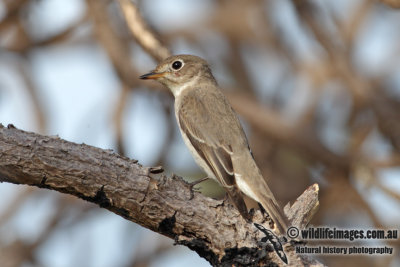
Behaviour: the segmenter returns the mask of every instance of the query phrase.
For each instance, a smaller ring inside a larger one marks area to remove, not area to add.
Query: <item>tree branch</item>
[[[129,0],[118,0],[119,3],[128,26],[132,34],[136,40],[141,46],[143,48],[158,62],[162,60],[171,55],[170,51],[155,37],[152,31],[151,31],[142,17],[136,5],[135,5]]]
[[[167,177],[161,168],[150,168],[141,166],[138,162],[114,153],[110,150],[105,150],[86,145],[69,142],[56,137],[44,136],[20,130],[11,125],[5,127],[0,124],[0,182],[31,185],[70,194],[94,203],[146,228],[174,239],[176,243],[189,247],[215,266],[226,265],[242,265],[255,262],[261,266],[268,264],[282,265],[283,263],[273,250],[268,247],[261,248],[259,240],[264,236],[253,225],[244,221],[233,206],[222,200],[215,200],[204,196],[197,192],[192,192],[187,183],[177,176]],[[301,200],[304,204],[297,202],[286,209],[289,218],[294,218],[302,228],[318,204],[317,196],[318,188],[315,184],[308,189]],[[302,266],[310,264],[321,265],[317,262],[297,255],[291,243],[285,243],[284,249],[290,265]],[[260,212],[255,212],[254,221],[268,227],[268,223]],[[301,216],[293,207],[301,205],[304,210]]]

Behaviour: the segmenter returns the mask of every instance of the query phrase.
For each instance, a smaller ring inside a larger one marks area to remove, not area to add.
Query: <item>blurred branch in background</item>
[[[400,8],[400,1],[398,0],[381,0],[381,2],[386,4],[391,7],[396,8]]]
[[[159,40],[155,38],[154,34],[149,30],[138,9],[131,1],[127,0],[118,0],[128,26],[136,40],[155,60],[160,61],[166,58],[171,55],[171,54],[167,48],[161,44]]]
[[[392,228],[399,225],[400,173],[400,65],[399,0],[326,1],[273,0],[229,1],[182,1],[174,0],[118,1],[94,0],[55,1],[3,0],[1,4],[0,32],[0,120],[3,124],[20,122],[17,126],[44,133],[66,136],[75,130],[74,140],[114,149],[147,165],[161,165],[178,174],[201,176],[177,135],[175,121],[170,112],[173,104],[170,96],[158,84],[143,84],[137,77],[154,67],[157,62],[171,54],[189,53],[201,56],[209,61],[217,79],[246,126],[250,144],[258,164],[282,203],[292,201],[314,182],[320,183],[320,208],[312,224],[354,228]],[[44,239],[34,246],[23,238],[13,223],[32,193],[21,192],[19,198],[8,204],[15,212],[3,208],[0,214],[0,239],[8,240],[8,252],[20,255],[22,262],[34,262],[32,255],[40,255],[40,248],[47,245]],[[400,259],[397,255],[377,257],[353,256],[319,257],[328,266],[396,266]],[[148,250],[148,258],[137,255],[120,266],[152,265],[168,257],[150,253],[165,248],[155,242]],[[86,259],[95,256],[81,251],[69,254],[70,258]],[[55,227],[46,237],[50,240],[66,229]],[[57,22],[66,14],[72,14],[71,19],[56,28]],[[120,239],[121,246],[135,249],[136,243]],[[44,258],[37,257],[38,265],[51,266]],[[17,243],[28,249],[30,253],[20,253],[20,248],[12,245]],[[398,252],[400,245],[398,240],[389,244]],[[45,61],[53,67],[48,72],[42,69]],[[103,213],[93,210],[91,214],[95,218]],[[41,191],[34,196],[46,198],[46,194]],[[174,253],[175,248],[166,248],[167,254]],[[56,65],[56,57],[62,57],[61,64]],[[75,124],[67,121],[76,115]],[[209,191],[208,185],[202,185],[202,190]],[[79,212],[81,204],[73,203]],[[149,134],[137,134],[147,129]],[[65,216],[54,216],[63,221]],[[96,108],[80,109],[81,106]]]

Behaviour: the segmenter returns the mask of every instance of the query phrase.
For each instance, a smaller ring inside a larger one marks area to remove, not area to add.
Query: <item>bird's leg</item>
[[[200,183],[201,183],[211,178],[209,177],[205,177],[203,178],[202,178],[198,180],[188,183],[189,186],[192,191],[193,189],[193,187]]]
[[[188,188],[189,186],[191,196],[190,198],[191,200],[194,196],[194,191],[199,192],[199,190],[195,190],[193,189],[196,185],[209,179],[210,179],[209,177],[205,177],[200,179],[189,183],[187,181]]]

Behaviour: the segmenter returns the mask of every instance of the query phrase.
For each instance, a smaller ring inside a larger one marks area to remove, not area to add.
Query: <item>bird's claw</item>
[[[207,177],[203,177],[205,178],[202,178],[198,180],[188,183],[188,185],[192,192],[193,191],[199,191],[197,190],[192,189],[196,186],[196,185],[201,183],[211,178]]]

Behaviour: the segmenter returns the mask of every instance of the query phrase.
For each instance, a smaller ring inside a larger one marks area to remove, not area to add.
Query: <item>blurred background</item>
[[[216,78],[243,122],[256,160],[281,204],[293,201],[312,183],[320,184],[320,208],[311,224],[354,229],[380,228],[389,229],[400,228],[400,11],[398,1],[345,0],[327,1],[251,0],[247,1],[207,0],[147,0],[134,2],[146,22],[173,54],[189,53],[203,57],[209,62]],[[57,135],[67,140],[114,150],[147,166],[163,165],[166,170],[191,179],[203,177],[183,143],[174,119],[172,95],[158,84],[139,80],[138,76],[152,69],[157,63],[135,40],[127,26],[118,1],[96,0],[0,0],[0,124],[12,123],[18,128],[47,135]],[[2,183],[0,187],[0,266],[102,267],[115,266],[210,266],[206,261],[185,247],[173,245],[173,241],[143,228],[103,209],[73,197],[40,189]],[[379,241],[331,243],[338,246],[391,246],[396,254],[383,256],[317,256],[318,260],[329,266],[400,266],[399,240],[392,242]],[[206,195],[217,197],[224,193],[210,181],[199,185]]]

